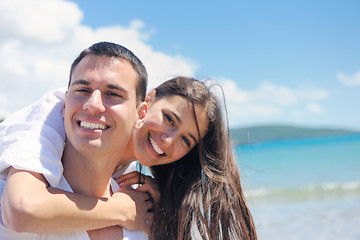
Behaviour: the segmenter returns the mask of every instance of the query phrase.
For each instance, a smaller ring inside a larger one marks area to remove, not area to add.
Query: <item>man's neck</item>
[[[113,157],[98,153],[94,152],[90,153],[85,156],[81,154],[75,149],[73,148],[71,144],[67,143],[65,147],[62,159],[64,168],[64,176],[74,192],[90,196],[99,197],[109,197],[111,193],[110,190],[110,179],[119,161]]]
[[[134,149],[134,136],[132,136],[129,141],[125,149],[122,157],[122,162],[125,164],[123,165],[128,164],[135,160]]]

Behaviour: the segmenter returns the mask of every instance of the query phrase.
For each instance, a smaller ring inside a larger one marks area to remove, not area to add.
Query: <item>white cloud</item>
[[[352,75],[348,75],[342,72],[338,72],[337,75],[338,80],[342,83],[347,86],[360,86],[360,71],[358,71]]]
[[[228,109],[228,113],[230,121],[230,126],[234,126],[242,124],[253,124],[259,122],[274,122],[296,120],[300,118],[304,119],[313,115],[314,114],[322,114],[325,110],[321,103],[329,97],[329,93],[324,89],[311,89],[293,88],[268,82],[261,82],[255,89],[247,90],[239,88],[234,81],[227,79],[220,80],[225,93]]]
[[[315,103],[309,103],[307,106],[307,110],[311,113],[320,114],[324,112],[324,108],[319,104]]]
[[[82,18],[82,13],[76,4],[67,1],[57,0],[33,0],[29,1],[17,0],[2,0],[0,3],[0,26],[2,34],[5,36],[25,39],[39,43],[45,44],[50,43],[52,44],[61,42],[71,35],[75,25],[79,24]]]
[[[0,89],[1,96],[0,101],[0,114],[14,111],[32,102],[49,90],[58,87],[62,87],[67,85],[69,68],[72,62],[83,49],[98,41],[109,41],[116,42],[132,50],[143,62],[147,68],[149,76],[149,89],[154,87],[171,76],[180,75],[194,75],[196,64],[179,55],[170,55],[154,50],[146,41],[154,33],[154,29],[146,29],[145,23],[140,20],[134,20],[127,26],[107,26],[95,29],[81,23],[83,13],[75,3],[62,0],[34,0],[30,1],[14,0],[0,0],[0,58],[3,59],[0,69],[1,84]]]
[[[72,62],[81,50],[98,41],[110,41],[119,43],[131,49],[143,62],[147,68],[149,76],[149,89],[153,88],[169,77],[179,75],[194,76],[198,64],[182,55],[171,55],[155,50],[146,42],[154,33],[155,29],[147,29],[145,23],[137,19],[130,22],[128,26],[107,26],[95,29],[81,23],[83,13],[76,4],[61,0],[34,0],[30,1],[14,0],[0,0],[0,57],[3,61],[0,65],[0,75],[1,79],[0,92],[0,118],[7,113],[14,111],[34,101],[50,89],[67,86],[69,68]],[[253,89],[242,89],[234,81],[222,78],[221,83],[226,97],[230,126],[246,123],[267,122],[279,119],[288,120],[307,117],[313,114],[320,114],[325,111],[322,102],[330,96],[325,89],[297,89],[268,82],[263,82]]]
[[[281,105],[285,106],[294,104],[297,100],[297,97],[292,90],[287,87],[273,84],[268,82],[263,82],[256,91],[253,92],[253,98],[255,99],[267,101],[272,100],[270,101],[277,105]]]

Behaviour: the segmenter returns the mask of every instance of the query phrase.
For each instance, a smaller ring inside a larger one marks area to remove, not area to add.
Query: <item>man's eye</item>
[[[164,116],[167,122],[171,124],[171,126],[174,126],[174,122],[172,118],[169,114],[164,114]]]
[[[124,96],[115,92],[108,92],[107,95],[113,97],[125,98],[124,97]]]
[[[189,147],[191,146],[191,144],[189,140],[185,137],[182,137],[183,140],[185,144]]]
[[[90,92],[88,89],[80,88],[81,89],[76,89],[75,92],[85,93],[88,92],[86,93]]]

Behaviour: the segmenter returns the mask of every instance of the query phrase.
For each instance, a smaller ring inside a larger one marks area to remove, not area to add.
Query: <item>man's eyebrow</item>
[[[180,118],[175,112],[171,111],[174,116],[181,125],[182,122]],[[188,133],[189,136],[193,139],[195,143],[197,143],[197,139],[195,137],[192,133]]]
[[[90,85],[90,81],[89,83],[88,81],[81,79],[74,81],[70,84],[73,85]]]
[[[114,84],[107,84],[109,85],[105,85],[110,89],[112,89],[122,91],[126,93],[127,95],[128,92],[129,91],[124,88],[118,85]]]
[[[106,87],[110,89],[122,91],[124,95],[128,95],[129,91],[124,88],[118,85],[114,84],[107,84]],[[84,85],[88,86],[92,84],[88,81],[82,79],[78,79],[80,80],[77,80],[71,83],[71,86],[76,85]]]

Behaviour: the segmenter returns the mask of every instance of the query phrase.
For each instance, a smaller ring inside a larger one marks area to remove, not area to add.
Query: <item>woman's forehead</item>
[[[155,98],[154,103],[152,104],[156,105],[169,108],[186,108],[190,106],[190,101],[185,98],[181,96],[175,95],[171,95],[167,96],[163,96],[159,98]]]

